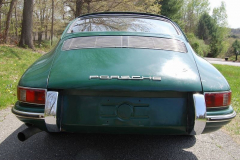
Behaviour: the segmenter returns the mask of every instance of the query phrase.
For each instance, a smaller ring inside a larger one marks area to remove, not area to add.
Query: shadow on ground
[[[196,138],[193,136],[167,136],[133,135],[120,135],[98,134],[73,134],[65,133],[55,134],[51,135],[45,132],[38,133],[26,141],[21,143],[17,138],[17,133],[21,131],[27,127],[23,125],[14,132],[0,144],[0,159],[78,159],[91,160],[96,159],[100,160],[113,159],[173,159],[197,159],[195,155],[190,152],[183,150],[193,146],[196,142]]]

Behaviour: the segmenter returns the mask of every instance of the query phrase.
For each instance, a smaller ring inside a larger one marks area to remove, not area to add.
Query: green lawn
[[[2,109],[14,104],[17,100],[16,95],[16,88],[19,80],[24,72],[35,60],[41,56],[41,54],[34,52],[30,49],[22,49],[17,47],[11,46],[6,46],[0,45],[0,109]]]
[[[223,128],[225,129],[232,134],[236,135],[240,135],[240,98],[240,67],[233,66],[221,65],[214,64],[214,65],[225,77],[229,83],[232,91],[232,105],[237,114],[236,118],[229,124],[225,127]]]

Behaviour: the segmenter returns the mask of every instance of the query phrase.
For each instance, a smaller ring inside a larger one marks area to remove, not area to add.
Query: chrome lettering
[[[110,79],[119,79],[119,76],[110,76]]]
[[[152,76],[147,77],[141,76],[130,76],[132,77],[128,76],[124,76],[112,75],[111,76],[105,75],[99,75],[101,76],[96,75],[93,75],[89,76],[90,81],[92,79],[110,80],[112,79],[125,80],[142,80],[146,79],[156,81],[161,81],[161,77],[155,76],[157,77],[150,77]]]
[[[105,80],[109,79],[109,76],[107,75],[102,75],[101,74],[100,79],[104,79]]]
[[[153,77],[153,80],[156,81],[161,81],[161,77]]]
[[[132,76],[131,79],[133,79],[136,80],[134,79],[139,80],[143,80],[143,77],[139,76]]]
[[[91,76],[90,75],[89,79],[96,79],[100,77],[96,75],[95,75]]]
[[[131,79],[130,76],[119,76],[121,77],[117,79],[119,79],[126,80]]]
[[[151,80],[153,78],[151,77],[143,77],[143,79],[147,79]]]

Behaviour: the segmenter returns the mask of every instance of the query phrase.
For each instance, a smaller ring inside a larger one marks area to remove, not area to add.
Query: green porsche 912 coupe
[[[44,55],[28,68],[20,80],[18,87],[18,100],[12,110],[17,117],[29,127],[17,135],[22,142],[39,131],[56,132],[106,133],[131,134],[154,134],[177,135],[195,135],[215,131],[231,121],[236,115],[231,105],[231,91],[228,83],[219,71],[195,53],[189,43],[186,37],[177,24],[166,17],[156,15],[139,13],[121,12],[113,13],[106,12],[82,15],[71,22],[65,30],[59,42],[52,51]]]

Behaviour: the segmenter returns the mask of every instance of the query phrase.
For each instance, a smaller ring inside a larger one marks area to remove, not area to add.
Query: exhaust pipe
[[[25,141],[26,140],[35,134],[40,132],[43,131],[38,128],[34,127],[29,127],[27,128],[21,132],[18,133],[18,139],[21,141]]]

